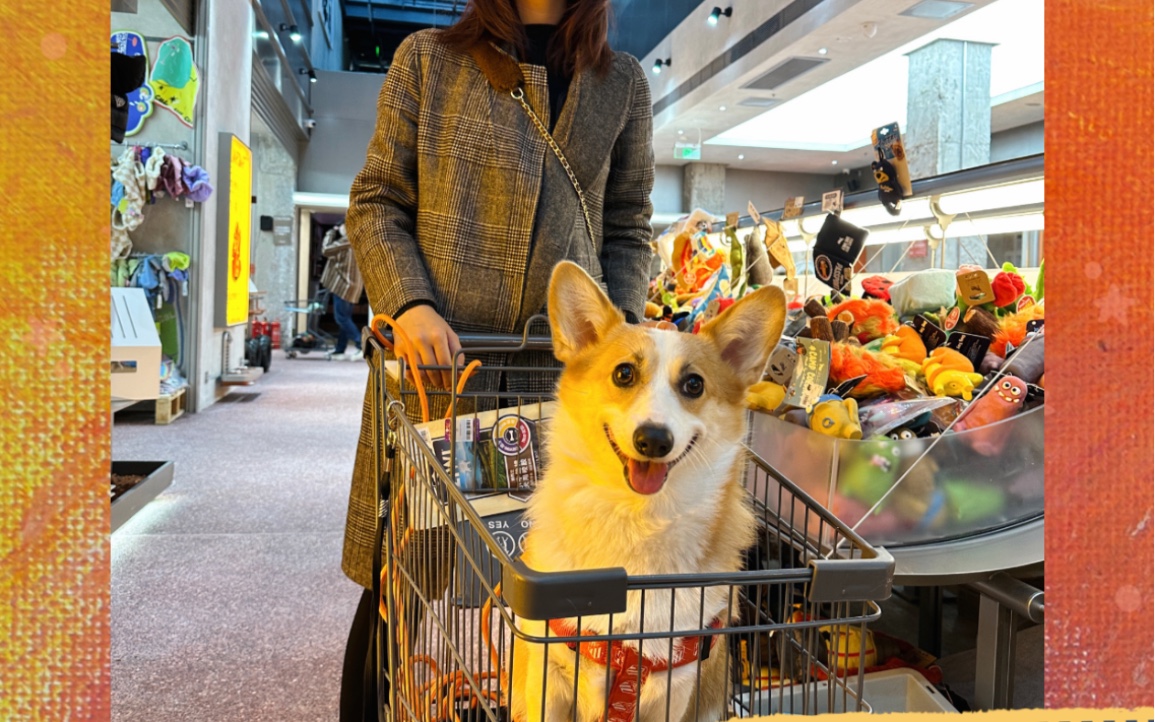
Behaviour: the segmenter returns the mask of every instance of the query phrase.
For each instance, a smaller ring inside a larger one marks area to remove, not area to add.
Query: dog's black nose
[[[674,440],[672,432],[666,427],[653,424],[643,424],[637,428],[633,437],[634,447],[642,455],[649,458],[658,458],[666,456],[673,449]]]

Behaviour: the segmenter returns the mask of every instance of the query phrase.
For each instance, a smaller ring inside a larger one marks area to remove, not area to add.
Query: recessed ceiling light
[[[833,165],[837,165],[838,163],[838,161],[836,160],[832,160],[831,164]]]
[[[745,154],[739,154],[738,156],[738,160],[743,160],[745,156],[743,155]]]
[[[679,135],[684,134],[684,130],[682,129],[678,129],[677,132]]]
[[[973,7],[973,3],[965,2],[956,2],[952,0],[924,0],[903,11],[900,15],[925,19],[944,20],[954,16],[969,8]]]
[[[817,52],[821,55],[825,55],[828,53],[828,49],[824,47],[819,49],[818,50]]]
[[[719,110],[724,112],[727,109],[725,105],[721,105],[719,108]]]

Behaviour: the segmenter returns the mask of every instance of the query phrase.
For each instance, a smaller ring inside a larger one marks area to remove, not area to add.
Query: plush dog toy
[[[851,334],[864,344],[895,332],[898,327],[898,322],[890,303],[876,299],[848,299],[827,310],[827,318],[834,322],[842,312],[848,312],[853,318]]]
[[[772,413],[780,407],[787,394],[784,386],[773,381],[761,381],[751,386],[747,391],[745,401],[747,408],[767,413]]]
[[[933,350],[922,363],[922,371],[928,387],[934,395],[960,397],[969,401],[974,387],[982,381],[982,376],[974,372],[974,367],[970,360],[958,351],[944,347],[940,347]]]
[[[862,376],[866,377],[847,394],[856,399],[866,399],[886,393],[893,393],[901,390],[907,385],[904,371],[898,360],[888,355],[872,352],[862,347],[844,343],[831,343],[830,381],[837,384]]]
[[[984,456],[996,456],[1001,454],[1006,444],[1008,435],[1004,429],[981,430],[982,427],[1007,419],[1021,411],[1027,395],[1027,382],[1014,376],[1008,375],[1001,379],[963,413],[953,426],[954,431],[970,431],[966,438],[969,445],[978,453]]]
[[[882,352],[913,363],[917,365],[921,364],[927,357],[927,349],[920,335],[912,327],[903,325],[898,327],[893,334],[885,337],[881,347]]]
[[[810,412],[809,425],[812,430],[836,438],[858,440],[862,438],[862,431],[859,419],[857,402],[853,398],[843,399],[833,394],[828,394],[821,397]]]

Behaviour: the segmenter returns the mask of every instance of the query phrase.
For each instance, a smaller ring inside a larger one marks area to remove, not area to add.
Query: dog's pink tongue
[[[628,464],[628,474],[630,487],[637,493],[647,495],[655,493],[661,489],[666,479],[668,469],[667,464],[654,462],[630,460]]]

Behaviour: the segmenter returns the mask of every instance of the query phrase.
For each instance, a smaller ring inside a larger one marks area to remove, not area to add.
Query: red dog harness
[[[620,641],[608,642],[603,641],[576,643],[567,643],[568,648],[575,650],[587,659],[599,665],[608,666],[615,672],[608,691],[607,712],[603,722],[633,722],[639,694],[651,673],[665,671],[707,659],[717,637],[705,637],[687,637],[674,640],[671,659],[655,661],[639,654],[637,648],[625,647]],[[577,631],[560,620],[550,620],[549,627],[554,635],[564,637],[574,636]],[[713,630],[721,627],[721,619],[716,619],[709,625]],[[703,639],[710,640],[704,652],[700,654]],[[583,636],[597,634],[593,632],[584,632]]]

